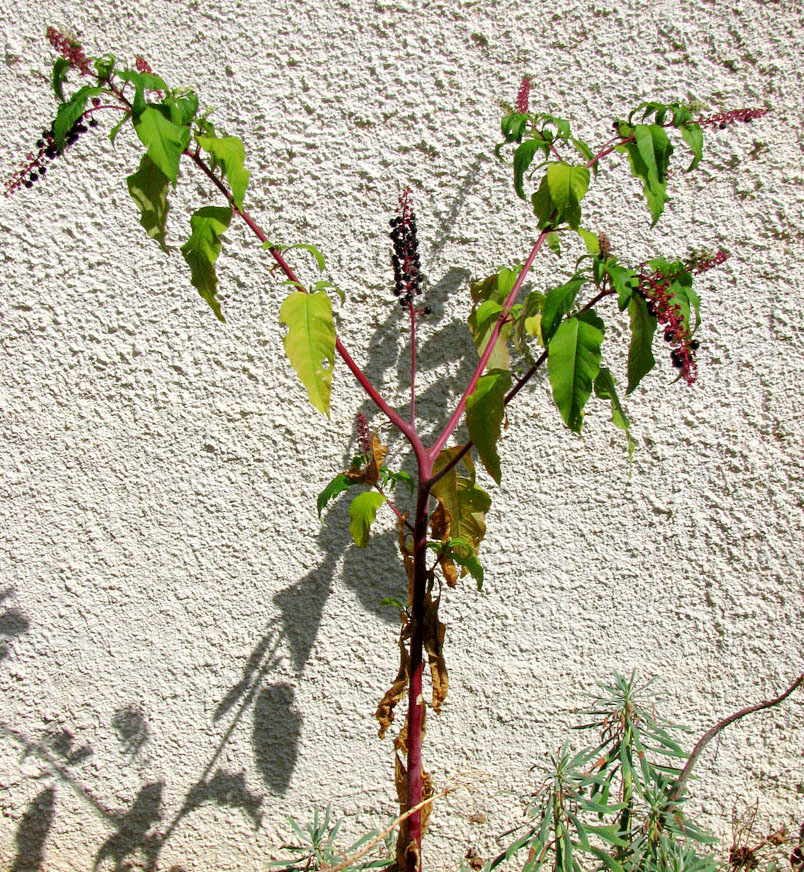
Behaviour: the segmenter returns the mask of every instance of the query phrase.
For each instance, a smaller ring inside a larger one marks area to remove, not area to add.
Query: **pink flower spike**
[[[524,76],[521,81],[516,100],[516,111],[521,114],[527,114],[529,110],[529,96],[531,84],[530,77],[528,76]]]

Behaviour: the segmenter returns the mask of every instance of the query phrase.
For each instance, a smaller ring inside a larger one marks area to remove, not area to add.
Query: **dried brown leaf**
[[[433,710],[438,713],[447,696],[448,686],[448,675],[443,653],[443,644],[446,626],[438,620],[438,608],[440,601],[440,596],[434,600],[428,595],[425,601],[425,610],[422,630],[423,634],[423,644],[428,656],[432,687],[432,700]]]
[[[452,517],[450,512],[442,501],[438,499],[438,504],[431,516],[430,521],[431,535],[434,540],[446,542],[451,538],[451,523]],[[439,562],[446,581],[449,587],[456,587],[459,574],[454,561],[447,555],[439,556]]]
[[[397,676],[379,704],[375,713],[375,717],[381,725],[377,735],[383,739],[394,718],[396,705],[405,697],[409,676],[409,657],[405,643],[410,634],[409,624],[404,624],[401,631],[399,640],[400,656],[400,664]]]
[[[381,443],[376,431],[372,434],[371,451],[366,468],[355,468],[348,470],[345,474],[353,483],[364,483],[372,487],[376,484],[379,479],[381,466],[387,454],[387,447]]]

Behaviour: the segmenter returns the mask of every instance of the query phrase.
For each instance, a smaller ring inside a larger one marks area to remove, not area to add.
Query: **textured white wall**
[[[386,225],[401,186],[413,185],[433,317],[423,336],[421,416],[435,428],[474,355],[460,322],[468,311],[467,279],[526,256],[533,222],[512,195],[509,173],[492,159],[501,99],[513,99],[522,72],[534,74],[533,103],[572,119],[581,134],[597,139],[611,119],[643,99],[700,98],[710,110],[748,105],[773,109],[762,123],[708,136],[701,172],[671,181],[676,195],[656,231],[621,159],[610,161],[588,200],[589,227],[608,230],[617,252],[637,260],[658,251],[681,256],[692,246],[725,246],[734,256],[701,280],[704,324],[698,385],[674,385],[665,359],[629,402],[638,445],[632,469],[603,408],[591,410],[583,440],[564,431],[543,381],[511,411],[483,556],[489,576],[481,596],[468,585],[444,598],[451,691],[443,715],[431,718],[424,754],[438,784],[456,770],[472,770],[473,790],[440,803],[429,836],[430,869],[454,869],[469,844],[487,855],[522,808],[515,797],[533,784],[527,769],[561,741],[594,682],[616,669],[658,676],[668,711],[700,732],[722,714],[775,692],[802,666],[803,337],[802,7],[798,0],[685,2],[492,0],[306,3],[289,0],[169,0],[121,3],[9,0],[0,16],[5,43],[0,82],[3,173],[9,175],[52,115],[44,30],[51,22],[80,30],[88,53],[142,54],[172,84],[194,85],[223,128],[246,141],[251,210],[278,242],[315,241],[349,298],[339,328],[348,347],[392,398],[403,369],[399,318],[391,302]],[[125,847],[124,830],[164,835],[158,869],[261,869],[288,833],[284,817],[332,802],[355,833],[393,813],[390,741],[377,740],[372,711],[396,669],[394,615],[379,602],[402,587],[387,516],[366,552],[348,547],[346,507],[335,507],[323,529],[315,516],[315,494],[348,460],[355,412],[369,411],[341,364],[337,369],[331,422],[312,412],[283,357],[277,315],[283,289],[242,227],[233,227],[218,264],[228,325],[219,325],[189,283],[180,253],[190,209],[208,201],[204,182],[187,169],[174,201],[169,258],[144,238],[123,180],[138,161],[130,140],[112,148],[103,134],[86,136],[36,189],[3,201],[0,313],[0,642],[0,863],[15,868],[48,820],[42,869],[114,868]],[[797,699],[732,729],[701,760],[694,804],[726,835],[730,809],[759,800],[763,821],[797,827],[804,815],[802,702]],[[537,263],[535,286],[560,281],[573,263],[546,255]]]

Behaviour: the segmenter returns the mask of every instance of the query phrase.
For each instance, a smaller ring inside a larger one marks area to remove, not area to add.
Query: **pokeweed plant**
[[[185,166],[199,171],[219,196],[221,205],[203,205],[190,216],[190,234],[181,248],[192,284],[222,322],[215,267],[225,232],[235,218],[244,222],[274,260],[290,288],[277,313],[286,329],[284,348],[315,409],[328,416],[335,359],[339,357],[376,409],[408,442],[415,461],[415,477],[385,466],[387,447],[365,417],[358,420],[359,452],[348,469],[337,474],[318,496],[318,515],[338,496],[350,490],[350,532],[357,546],[366,547],[378,511],[388,508],[396,515],[399,549],[408,581],[407,602],[400,602],[399,670],[376,710],[380,738],[391,728],[396,709],[408,698],[404,723],[394,739],[395,782],[401,811],[414,810],[400,827],[396,863],[401,870],[422,869],[421,845],[434,788],[421,760],[426,710],[440,711],[449,690],[444,651],[445,626],[439,615],[443,591],[468,574],[481,588],[485,571],[478,557],[492,497],[477,481],[478,462],[499,485],[503,471],[497,447],[506,408],[546,365],[553,398],[565,425],[580,434],[586,407],[593,397],[610,404],[612,424],[624,432],[629,454],[634,450],[629,421],[604,354],[607,319],[627,318],[630,329],[624,394],[632,393],[656,364],[653,348],[657,329],[677,378],[689,385],[696,382],[700,299],[693,287],[695,275],[723,263],[727,252],[698,250],[680,257],[673,252],[631,265],[616,255],[605,232],[591,230],[581,206],[602,160],[623,155],[647,202],[653,227],[667,203],[671,161],[678,136],[690,152],[689,172],[701,162],[704,131],[750,122],[766,114],[766,109],[740,109],[704,116],[684,103],[643,102],[626,116],[615,118],[603,142],[595,147],[574,135],[569,121],[529,108],[530,79],[523,79],[514,106],[505,108],[496,155],[512,164],[514,193],[530,205],[535,240],[524,260],[471,283],[467,324],[479,356],[473,373],[435,440],[425,444],[416,416],[417,325],[431,310],[420,302],[425,284],[411,190],[405,189],[390,223],[392,288],[410,339],[410,396],[406,411],[393,408],[354,360],[337,334],[331,298],[344,292],[323,276],[326,262],[316,246],[274,242],[244,207],[250,178],[242,142],[213,124],[194,90],[170,87],[139,55],[132,66],[109,54],[89,58],[75,35],[48,28],[47,37],[58,55],[52,70],[52,88],[59,103],[55,118],[6,185],[6,196],[38,186],[104,115],[113,115],[112,142],[130,125],[144,150],[138,168],[125,179],[146,234],[166,252],[169,195]],[[558,252],[575,236],[584,246],[572,273],[544,292],[524,290],[533,262],[545,246]],[[309,286],[302,283],[286,256],[295,248],[313,257],[321,278]],[[397,503],[395,488],[402,481],[410,487],[412,504]],[[605,770],[599,773],[601,802],[608,803]],[[460,422],[465,422],[470,441],[454,441]],[[422,686],[426,662],[430,675],[429,703]],[[625,800],[621,815],[631,815]]]

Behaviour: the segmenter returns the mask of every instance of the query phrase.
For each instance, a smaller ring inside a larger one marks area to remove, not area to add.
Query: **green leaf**
[[[134,126],[140,140],[146,148],[148,156],[172,182],[177,181],[180,158],[190,142],[190,126],[180,126],[172,122],[159,107],[147,105],[140,114],[133,117]]]
[[[467,454],[461,461],[470,476],[459,475],[455,466],[432,486],[432,494],[444,504],[451,516],[451,533],[456,537],[471,541],[475,555],[486,532],[485,517],[491,505],[491,499],[488,493],[475,484],[475,470],[471,455]],[[452,460],[460,448],[448,448],[441,452],[435,462],[433,473],[437,473]]]
[[[689,172],[693,170],[702,159],[703,139],[703,135],[700,125],[696,123],[688,123],[680,126],[679,129],[682,137],[693,154],[693,159],[686,171]]]
[[[112,128],[109,134],[109,138],[112,143],[114,143],[115,139],[122,127],[131,117],[130,113],[125,113],[121,118]]]
[[[502,311],[502,306],[495,300],[484,300],[469,316],[467,320],[478,355],[482,356],[488,344],[490,337]],[[510,365],[510,356],[507,345],[507,341],[512,331],[513,324],[506,322],[499,333],[487,365],[487,369],[508,369]]]
[[[55,144],[59,152],[63,151],[66,135],[75,123],[83,115],[87,101],[90,97],[102,93],[103,89],[99,87],[85,86],[76,91],[68,101],[59,105],[56,118],[53,123],[53,128]]]
[[[111,77],[114,70],[115,63],[115,59],[114,55],[108,53],[95,59],[94,64],[98,77],[99,82],[107,82]]]
[[[384,486],[390,483],[391,487],[395,488],[398,483],[402,482],[408,486],[411,496],[415,490],[415,483],[413,477],[408,473],[404,471],[392,471],[384,466],[380,469],[383,485]]]
[[[60,57],[54,63],[52,74],[52,87],[55,95],[60,102],[64,102],[63,84],[70,68],[70,64],[68,60]]]
[[[370,528],[376,517],[377,510],[386,500],[385,496],[375,491],[368,491],[358,495],[353,499],[349,509],[350,521],[350,532],[357,546],[363,548],[367,546],[369,537]]]
[[[513,167],[514,169],[514,186],[517,194],[522,200],[526,199],[524,192],[524,175],[532,162],[535,155],[539,148],[539,142],[533,138],[520,143],[514,155]]]
[[[633,128],[634,141],[618,147],[618,150],[625,150],[628,155],[632,173],[643,181],[643,189],[652,217],[652,227],[658,221],[668,197],[666,191],[666,169],[673,147],[662,127],[655,125],[636,124]]]
[[[224,321],[219,302],[216,298],[217,280],[214,265],[219,254],[221,245],[220,238],[228,227],[232,216],[232,210],[228,207],[214,207],[208,206],[197,210],[191,217],[191,235],[188,241],[182,246],[181,251],[191,270],[191,282],[210,306],[218,319]]]
[[[292,291],[280,309],[280,322],[288,326],[289,332],[283,339],[286,354],[308,392],[308,397],[315,408],[329,417],[329,409],[332,373],[334,362],[336,336],[332,313],[332,305],[326,293],[322,291],[312,294],[306,294],[300,291]]]
[[[571,139],[572,144],[578,153],[588,162],[594,161],[594,153],[588,144],[583,141],[576,138]],[[593,172],[597,177],[598,168],[598,164],[593,162],[592,167]]]
[[[627,363],[628,381],[626,395],[630,394],[638,385],[641,380],[655,365],[655,361],[652,351],[652,343],[657,324],[656,318],[648,313],[647,306],[643,298],[633,295],[628,305],[630,319],[631,333]]]
[[[610,401],[612,412],[612,423],[618,428],[625,432],[627,440],[629,460],[631,459],[635,446],[630,431],[630,424],[623,409],[616,391],[614,378],[610,370],[606,367],[602,367],[595,380],[594,387],[596,396],[601,399]]]
[[[310,253],[314,258],[318,267],[319,272],[323,273],[325,266],[325,261],[324,257],[318,249],[313,245],[305,243],[299,243],[287,245],[278,244],[267,241],[263,243],[263,249],[270,249],[275,248],[281,253],[295,249],[301,249]]]
[[[320,519],[324,509],[328,503],[350,487],[357,483],[344,473],[340,473],[332,479],[320,493],[317,498],[317,508],[318,516]]]
[[[576,228],[576,231],[583,241],[589,254],[596,255],[600,254],[600,245],[598,235],[589,231],[584,230],[580,228]]]
[[[580,218],[579,204],[588,189],[590,175],[588,168],[561,162],[549,164],[547,168],[547,181],[551,199],[554,205],[559,211],[561,220],[566,217],[573,229],[577,228],[578,222],[574,220],[576,215]]]
[[[554,231],[547,234],[545,238],[545,241],[548,247],[559,258],[561,254],[559,233]]]
[[[495,369],[480,377],[475,389],[466,401],[466,422],[470,437],[477,448],[478,454],[486,469],[499,485],[501,479],[500,460],[495,446],[500,436],[504,410],[504,398],[511,386],[511,376],[507,370]]]
[[[468,572],[476,582],[478,591],[481,591],[484,581],[484,571],[473,549],[472,543],[465,539],[457,537],[453,537],[447,541],[445,548],[447,555],[457,564],[468,571]]]
[[[213,156],[215,160],[221,165],[232,192],[234,201],[238,209],[243,209],[243,198],[251,175],[244,167],[244,147],[242,141],[236,137],[230,137],[218,138],[206,136],[197,136],[196,140],[201,147]]]
[[[166,95],[163,102],[170,108],[171,120],[176,124],[182,126],[190,125],[195,118],[198,111],[199,102],[196,94],[191,89],[181,94],[169,93]]]
[[[556,210],[551,198],[546,175],[542,179],[538,189],[532,196],[531,200],[534,213],[538,219],[538,229],[542,230],[551,224],[553,216]]]
[[[152,73],[133,71],[135,70],[123,70],[118,72],[118,76],[121,80],[134,83],[135,89],[135,93],[132,101],[132,110],[136,118],[146,108],[145,95],[145,91],[158,91],[167,92],[168,88],[164,80]],[[168,107],[164,107],[167,111],[170,115]]]
[[[150,238],[154,239],[167,254],[166,237],[166,221],[169,208],[167,197],[169,180],[145,153],[141,159],[138,171],[126,178],[128,190],[140,210],[140,223]]]
[[[577,275],[566,283],[548,291],[542,312],[541,329],[543,340],[547,344],[555,333],[561,321],[569,311],[586,279]]]
[[[604,324],[593,310],[588,310],[561,323],[549,343],[548,370],[554,399],[567,426],[577,434],[581,431],[584,407],[591,394],[594,380],[598,375],[601,357],[600,350],[604,335]]]
[[[638,283],[638,276],[634,271],[617,265],[614,262],[610,261],[605,264],[605,270],[611,279],[612,285],[618,294],[618,306],[621,312],[626,308]]]

